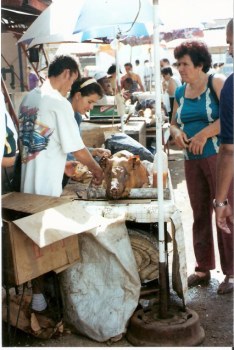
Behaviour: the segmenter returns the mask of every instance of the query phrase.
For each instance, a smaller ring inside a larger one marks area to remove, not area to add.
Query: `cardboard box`
[[[71,202],[66,199],[54,197],[17,193],[10,193],[2,197],[3,235],[2,233],[3,263],[3,281],[11,285],[19,285],[50,271],[59,269],[59,271],[65,269],[75,262],[79,260],[80,256],[79,251],[78,237],[77,233],[81,233],[98,226],[98,221],[92,219],[87,212],[79,206],[79,202]],[[95,224],[91,222],[95,221]]]

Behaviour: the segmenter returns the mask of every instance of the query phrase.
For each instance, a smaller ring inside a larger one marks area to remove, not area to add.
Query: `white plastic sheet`
[[[101,226],[92,230],[88,233],[83,233],[79,235],[79,240],[81,255],[81,261],[60,274],[61,287],[64,306],[64,320],[70,324],[77,332],[85,335],[97,341],[103,342],[113,337],[120,335],[125,332],[129,319],[137,307],[141,286],[136,264],[125,223],[125,219],[123,216],[115,219],[108,219],[104,218]]]

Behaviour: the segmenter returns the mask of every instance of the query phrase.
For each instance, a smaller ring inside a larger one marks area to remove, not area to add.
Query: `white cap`
[[[97,81],[103,78],[108,77],[108,74],[107,73],[103,71],[98,71],[100,72],[96,72],[93,77],[95,77],[93,78],[97,80]]]

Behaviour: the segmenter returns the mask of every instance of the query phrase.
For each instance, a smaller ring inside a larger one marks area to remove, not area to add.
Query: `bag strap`
[[[219,104],[219,100],[213,86],[212,79],[213,81],[214,74],[210,74],[208,78],[208,84],[207,84],[211,92],[211,93],[213,96],[217,104]]]

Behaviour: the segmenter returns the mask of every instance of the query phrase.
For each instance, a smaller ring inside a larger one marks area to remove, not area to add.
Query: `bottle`
[[[168,171],[168,157],[166,153],[162,150],[160,153],[162,157],[163,181],[163,188],[166,188],[167,183]],[[154,157],[153,166],[153,187],[156,188],[157,188],[157,164],[158,152],[156,152]]]

